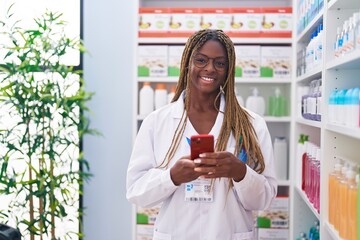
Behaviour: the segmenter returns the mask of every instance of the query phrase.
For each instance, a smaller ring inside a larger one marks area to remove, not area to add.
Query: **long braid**
[[[182,56],[179,80],[177,86],[172,102],[177,101],[185,89],[186,96],[190,96],[190,76],[189,69],[194,52],[201,48],[206,41],[210,40],[216,40],[223,44],[227,51],[228,63],[227,78],[223,86],[224,96],[225,94],[226,107],[224,113],[224,119],[217,142],[215,147],[216,151],[225,151],[227,146],[228,140],[232,132],[232,134],[237,141],[234,153],[237,157],[243,147],[246,151],[248,158],[247,164],[259,173],[263,172],[265,167],[264,159],[258,142],[255,130],[251,122],[251,117],[248,112],[243,109],[239,104],[236,98],[235,91],[235,53],[234,46],[229,37],[220,30],[203,29],[197,32],[190,37],[187,42]],[[163,162],[160,166],[166,168],[172,159],[180,143],[181,138],[184,132],[188,118],[187,114],[189,107],[190,97],[185,97],[184,110],[178,126],[174,134],[173,139]],[[222,93],[220,91],[215,100],[215,104]],[[232,185],[232,180],[229,178],[230,186]]]

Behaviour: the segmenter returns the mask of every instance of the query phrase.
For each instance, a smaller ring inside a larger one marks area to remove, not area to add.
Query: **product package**
[[[138,46],[138,76],[143,77],[165,77],[168,75],[167,71],[168,51],[168,47],[166,46],[147,46],[141,45],[143,46]]]
[[[171,46],[171,44],[168,48],[168,76],[179,76],[180,74],[180,66],[182,54],[185,47],[184,45],[180,46]]]
[[[169,34],[173,37],[188,37],[194,32],[200,29],[200,22],[201,16],[199,10],[199,8],[171,8],[170,11]]]
[[[155,8],[148,7],[144,8],[139,8],[139,19],[138,23],[139,29],[139,37],[161,37],[165,36],[168,32],[169,28],[170,17],[169,10],[168,8]]]
[[[261,26],[262,17],[261,8],[234,8],[232,9],[231,10],[231,18],[230,31],[229,35],[232,37],[258,37],[260,36]]]
[[[261,54],[261,50],[260,46],[235,46],[236,61],[235,70],[235,77],[260,77],[260,66]]]
[[[291,47],[283,46],[276,47],[270,46],[262,46],[261,49],[261,77],[287,78],[291,78],[291,64],[292,58],[291,60],[292,52]]]

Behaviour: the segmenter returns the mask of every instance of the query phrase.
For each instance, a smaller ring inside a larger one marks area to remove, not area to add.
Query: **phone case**
[[[214,137],[213,135],[205,134],[201,134],[199,135],[195,135],[191,136],[190,142],[191,152],[191,159],[193,160],[199,157],[199,154],[206,152],[214,152]]]

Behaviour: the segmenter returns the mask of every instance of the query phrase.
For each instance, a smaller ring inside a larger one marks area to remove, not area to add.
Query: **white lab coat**
[[[161,169],[157,168],[162,162],[171,143],[173,135],[181,117],[184,107],[184,92],[179,100],[153,112],[144,119],[135,141],[127,173],[127,197],[130,202],[143,207],[151,207],[163,203],[154,227],[154,235],[153,240],[229,240],[254,239],[254,223],[252,211],[266,209],[276,195],[277,187],[274,170],[273,150],[270,136],[265,121],[258,115],[249,111],[253,118],[253,123],[265,161],[265,170],[260,175],[247,165],[247,172],[243,180],[239,182],[233,182],[234,186],[228,193],[228,178],[223,178],[215,181],[213,202],[188,202],[184,200],[185,193],[184,184],[175,187],[170,177],[170,169],[177,160],[186,155],[190,155],[190,147],[185,137],[198,134],[188,120],[183,138],[175,155],[168,169]],[[219,134],[223,119],[223,114],[219,113],[210,134],[214,134],[215,142]],[[235,145],[235,140],[232,135],[228,143],[227,151],[234,153]],[[221,99],[220,110],[225,110],[225,99],[222,95]]]

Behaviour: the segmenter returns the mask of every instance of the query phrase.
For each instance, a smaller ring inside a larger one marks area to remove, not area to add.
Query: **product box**
[[[235,77],[260,77],[260,71],[261,51],[261,47],[259,46],[247,46],[241,45],[243,46],[235,46],[236,61],[235,68]]]
[[[291,58],[292,52],[291,47],[284,46],[278,47],[263,46],[261,49],[261,77],[287,78],[291,78]]]
[[[200,28],[200,22],[201,16],[198,8],[171,8],[170,11],[170,15],[169,32],[171,36],[178,37],[188,37],[194,32],[199,30]]]
[[[179,76],[180,74],[180,67],[182,55],[184,50],[185,46],[169,46],[168,49],[168,76]]]
[[[168,46],[146,46],[142,45],[144,46],[138,46],[138,76],[143,77],[165,77],[169,74],[167,74],[168,50]]]
[[[260,211],[258,212],[257,221],[257,227],[260,228],[289,228],[289,200],[288,196],[278,196],[272,201],[271,205],[268,210],[264,211]]]
[[[263,14],[261,26],[262,26],[261,30],[264,37],[291,37],[292,27],[292,8],[290,7],[282,7],[284,8],[276,7],[269,7],[267,8],[263,8],[262,11]]]
[[[256,37],[260,36],[261,26],[262,17],[261,8],[234,8],[232,9],[231,10],[231,16],[230,31],[229,35],[233,37]]]
[[[169,10],[168,8],[155,8],[147,7],[145,8],[139,8],[139,19],[138,23],[139,29],[138,28],[139,33],[139,37],[165,37],[168,32],[169,28],[170,17]]]
[[[289,238],[289,230],[287,229],[273,229],[259,228],[257,232],[257,240],[288,240]]]
[[[219,29],[224,31],[225,32],[229,32],[230,30],[231,17],[230,10],[229,8],[200,8],[201,17],[200,22],[200,29],[208,29],[206,28],[215,29]]]
[[[136,228],[136,240],[152,240],[153,238],[154,226],[152,225],[137,225]]]

